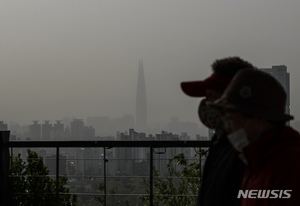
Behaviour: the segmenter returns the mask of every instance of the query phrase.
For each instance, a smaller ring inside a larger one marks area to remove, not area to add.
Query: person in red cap
[[[182,90],[188,95],[192,97],[205,97],[200,103],[198,111],[201,122],[210,129],[215,129],[216,133],[212,138],[208,156],[205,162],[203,176],[199,190],[197,205],[206,206],[234,205],[237,204],[237,196],[245,169],[245,165],[243,163],[238,157],[238,153],[230,143],[227,138],[227,134],[223,125],[221,112],[211,107],[208,103],[220,98],[228,85],[237,72],[246,68],[254,68],[250,63],[238,57],[230,57],[214,61],[212,68],[213,73],[207,78],[201,81],[186,82],[182,82],[181,85]]]
[[[286,126],[286,122],[293,119],[293,115],[285,114],[286,94],[280,83],[270,75],[262,71],[249,69],[238,72],[222,96],[210,106],[225,110],[225,120],[231,132],[227,137],[232,145],[239,154],[240,159],[245,163],[246,167],[241,186],[236,198],[241,200],[240,205],[245,206],[259,205],[260,206],[289,206],[300,205],[300,134],[289,126]]]

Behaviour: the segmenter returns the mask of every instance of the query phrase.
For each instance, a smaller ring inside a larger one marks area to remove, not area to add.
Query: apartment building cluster
[[[57,120],[53,125],[50,121],[39,122],[41,121],[36,120],[30,125],[25,125],[21,126],[17,124],[11,124],[10,127],[11,134],[16,139],[11,140],[34,141],[50,141],[73,140],[91,140],[95,139],[95,129],[91,126],[85,126],[83,119],[74,119],[70,122],[70,126],[63,124],[61,120]]]

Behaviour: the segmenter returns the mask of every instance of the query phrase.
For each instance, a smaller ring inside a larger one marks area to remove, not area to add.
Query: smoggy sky
[[[261,68],[267,68],[273,65],[286,65],[290,74],[291,88],[291,114],[300,120],[300,97],[298,90],[300,83],[299,55],[300,51],[300,0],[293,0],[250,0],[200,0],[188,1],[176,0],[160,1],[140,0],[48,0],[9,1],[0,0],[0,56],[1,120],[29,123],[33,120],[56,120],[66,116],[84,119],[89,116],[109,116],[113,118],[129,114],[135,115],[135,101],[139,59],[143,59],[148,103],[148,121],[168,122],[172,116],[178,116],[181,121],[199,122],[197,113],[197,109],[200,99],[185,96],[180,88],[180,82],[185,81],[203,79],[212,73],[210,66],[214,60],[231,56],[238,56]]]

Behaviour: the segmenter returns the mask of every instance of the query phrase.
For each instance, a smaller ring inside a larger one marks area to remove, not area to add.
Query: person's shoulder
[[[284,161],[291,162],[300,161],[300,134],[292,128],[288,126],[285,126],[275,131],[277,133],[274,133],[274,138],[271,138],[265,146],[266,149],[265,152],[267,155],[272,157],[278,161]]]
[[[300,163],[300,136],[299,132],[288,126],[284,126],[282,129],[282,132],[278,141],[276,141],[277,155],[278,161],[282,160],[284,165],[286,162],[288,166],[292,166],[291,163],[295,164],[295,162]]]
[[[289,126],[285,126],[282,128],[282,132],[280,136],[280,139],[282,143],[282,146],[287,145],[288,145],[289,148],[294,146],[296,148],[300,147],[300,136],[299,132],[293,129],[293,128]]]
[[[289,126],[283,126],[282,129],[282,133],[289,136],[289,137],[293,137],[300,138],[300,133],[291,127]]]
[[[288,178],[289,176],[294,178],[295,174],[297,177],[297,181],[300,180],[299,178],[300,168],[300,145],[290,145],[289,147],[285,147],[281,152],[274,156],[273,161],[275,175],[276,173],[278,178],[279,175],[283,178]]]

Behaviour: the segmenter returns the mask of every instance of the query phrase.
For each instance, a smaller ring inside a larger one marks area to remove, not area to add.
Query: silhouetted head
[[[210,76],[203,80],[198,81],[184,82],[181,83],[181,87],[185,94],[194,97],[202,97],[206,96],[212,99],[216,99],[220,97],[226,88],[229,84],[231,80],[238,71],[247,68],[254,68],[252,64],[238,57],[230,57],[228,58],[220,59],[215,61],[212,65],[212,69],[213,73]]]
[[[226,89],[221,97],[212,103],[210,105],[218,109],[225,111],[225,117],[228,117],[229,124],[233,132],[245,126],[247,122],[251,122],[248,133],[251,133],[252,126],[255,127],[267,128],[281,126],[287,121],[293,119],[293,116],[285,114],[286,98],[286,92],[282,86],[274,77],[267,73],[256,69],[245,69],[238,72]]]

